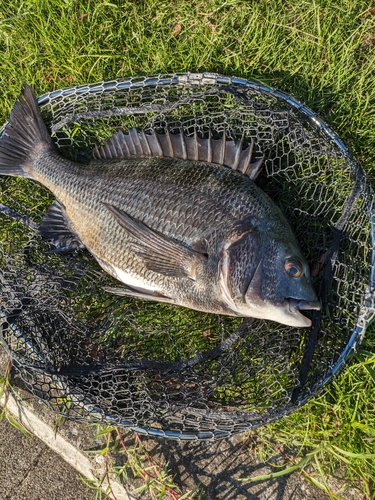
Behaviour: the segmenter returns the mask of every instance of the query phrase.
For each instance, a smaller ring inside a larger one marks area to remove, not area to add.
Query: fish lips
[[[294,314],[297,322],[301,324],[299,326],[310,327],[312,323],[310,319],[300,313],[301,310],[321,310],[321,305],[319,301],[314,301],[300,300],[292,298],[288,298],[287,300],[290,313]]]

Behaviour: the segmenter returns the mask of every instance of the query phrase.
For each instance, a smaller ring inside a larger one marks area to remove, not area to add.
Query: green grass
[[[0,0],[0,122],[5,122],[23,83],[28,82],[38,94],[58,88],[124,76],[180,71],[211,71],[258,80],[291,93],[317,112],[342,138],[353,150],[371,176],[375,178],[375,9],[366,1],[296,0],[292,2],[264,0],[253,2],[247,0],[175,1],[150,0],[142,1],[16,0],[12,2]],[[352,366],[325,390],[323,394],[290,417],[258,431],[256,450],[266,459],[280,446],[284,446],[291,458],[285,461],[292,467],[296,465],[312,482],[319,481],[324,489],[329,489],[328,476],[342,475],[344,482],[353,482],[368,499],[374,495],[375,401],[374,395],[375,369],[372,356],[375,352],[375,331],[370,328],[363,346],[368,353],[356,358]],[[144,461],[139,460],[137,470],[142,470]],[[158,486],[157,495],[164,490]]]
[[[271,459],[277,447],[282,449],[285,457],[284,470],[280,471],[280,462],[275,468],[275,473],[286,473],[289,467],[294,467],[302,472],[305,478],[313,482],[317,482],[329,493],[334,494],[325,484],[329,477],[340,478],[342,485],[342,495],[348,487],[357,487],[367,499],[373,498],[374,492],[375,464],[375,410],[374,391],[375,375],[375,356],[363,350],[347,370],[325,389],[323,394],[287,418],[257,431],[255,443],[250,438],[250,446],[265,460]],[[241,479],[245,481],[252,481],[261,479],[255,477]]]

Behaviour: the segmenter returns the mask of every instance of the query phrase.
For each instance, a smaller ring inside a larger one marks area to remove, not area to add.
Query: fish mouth
[[[289,312],[296,316],[296,320],[300,323],[300,326],[305,326],[310,327],[312,323],[310,319],[300,313],[301,310],[320,310],[321,306],[319,301],[313,301],[299,300],[291,298],[288,298],[287,301],[289,305]]]

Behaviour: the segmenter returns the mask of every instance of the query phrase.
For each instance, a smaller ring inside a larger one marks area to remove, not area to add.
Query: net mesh
[[[373,192],[366,176],[335,134],[307,108],[287,95],[249,81],[209,74],[176,74],[152,77],[130,78],[51,92],[38,98],[40,107],[58,148],[64,156],[86,163],[93,146],[102,143],[120,128],[159,132],[184,130],[184,134],[206,136],[211,129],[215,135],[255,142],[255,158],[266,157],[257,184],[278,203],[293,227],[312,270],[313,283],[323,303],[322,311],[314,313],[312,329],[297,329],[262,320],[222,317],[170,306],[111,295],[102,288],[117,285],[85,250],[63,255],[49,252],[50,248],[38,234],[38,226],[53,199],[47,190],[30,180],[0,177],[1,192],[0,235],[0,307],[2,340],[13,361],[17,374],[29,390],[47,403],[56,411],[72,419],[103,422],[130,427],[148,435],[180,439],[212,439],[226,436],[266,424],[291,412],[315,394],[349,359],[374,314],[373,295]]]

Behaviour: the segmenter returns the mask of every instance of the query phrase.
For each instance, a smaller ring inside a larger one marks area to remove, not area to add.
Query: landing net
[[[374,315],[374,195],[365,173],[335,134],[311,111],[290,96],[254,82],[212,74],[175,74],[124,79],[54,91],[38,98],[42,114],[62,155],[85,163],[95,145],[101,144],[120,128],[127,131],[134,127],[147,133],[184,130],[185,135],[205,137],[210,129],[219,137],[224,134],[230,139],[255,140],[255,159],[264,156],[264,165],[256,182],[280,207],[290,222],[312,270],[314,287],[323,303],[322,311],[313,313],[312,329],[297,329],[268,321],[222,317],[156,303],[115,296],[103,289],[119,285],[102,270],[86,250],[64,255],[55,254],[38,233],[38,227],[53,198],[47,190],[30,180],[0,177],[0,317],[2,341],[11,357],[18,377],[31,392],[46,402],[57,412],[75,420],[107,423],[127,427],[149,435],[178,439],[212,439],[224,437],[269,423],[295,410],[318,392],[349,360]]]

